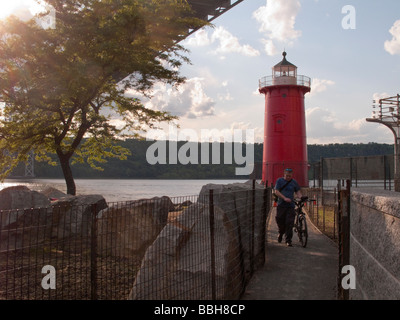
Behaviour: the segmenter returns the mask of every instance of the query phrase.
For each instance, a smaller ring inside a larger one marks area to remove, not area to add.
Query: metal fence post
[[[91,207],[91,234],[90,238],[91,242],[91,261],[90,272],[91,292],[91,300],[96,300],[98,299],[97,292],[97,208],[96,204],[92,204]]]
[[[255,241],[255,180],[253,180],[252,183],[252,194],[251,219],[251,245],[250,260],[251,274],[253,274],[254,270],[254,263],[255,255],[254,257]]]
[[[350,187],[351,181],[347,179],[346,184],[346,190],[340,190],[338,193],[339,211],[338,209],[339,217],[339,259],[338,292],[338,298],[344,300],[349,300],[349,290],[344,290],[341,283],[343,278],[342,269],[345,265],[349,265],[350,261]]]
[[[320,189],[324,190],[324,159],[322,156],[320,159],[320,169],[319,167],[320,171],[319,184]]]
[[[216,300],[216,277],[215,256],[215,240],[214,236],[215,232],[214,226],[215,222],[214,217],[214,209],[213,194],[213,190],[211,189],[209,193],[209,202],[210,206],[209,208],[210,212],[209,213],[210,235],[210,239],[211,261],[211,270],[212,278],[211,276],[212,296],[212,300]]]
[[[269,192],[268,194],[269,189],[267,185],[267,183],[264,187],[263,192],[263,220],[262,243],[262,251],[263,261],[262,265],[266,264],[265,263],[266,251],[266,232],[267,234],[266,227],[266,222],[267,220],[270,207],[269,198]]]
[[[336,238],[336,232],[337,216],[338,212],[337,207],[337,205],[334,205],[333,223],[333,237],[334,241]],[[334,196],[335,202],[336,202],[338,198],[337,195],[337,188],[334,188]]]

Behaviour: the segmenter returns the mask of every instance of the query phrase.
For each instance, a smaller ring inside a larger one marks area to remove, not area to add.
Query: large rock
[[[41,228],[46,225],[49,218],[49,210],[51,214],[50,202],[48,198],[36,191],[32,191],[25,186],[17,186],[4,189],[0,191],[0,250],[12,250],[20,248],[27,245],[28,243],[42,241],[45,236],[45,232]]]
[[[49,200],[53,201],[57,200],[61,198],[69,197],[73,197],[72,195],[68,195],[57,189],[53,187],[46,187],[45,189],[41,191],[41,194],[45,195]]]
[[[263,185],[255,184],[254,203],[253,205],[253,199],[252,180],[246,183],[218,184],[208,184],[202,187],[198,201],[203,203],[208,204],[210,199],[210,190],[213,190],[213,201],[214,205],[220,207],[226,214],[229,220],[235,227],[237,237],[242,246],[246,277],[247,281],[251,276],[252,272],[258,267],[264,264],[265,233],[266,235],[265,222],[267,217],[268,209],[264,203],[265,197],[265,190]]]
[[[122,257],[135,257],[141,260],[147,248],[151,245],[167,222],[169,211],[173,209],[174,205],[170,199],[164,196],[160,198],[144,199],[128,202],[126,204],[114,206],[104,210],[99,214],[98,221],[98,252],[102,255],[110,255]]]
[[[0,210],[2,210],[0,222],[0,228],[2,229],[16,222],[18,217],[21,217],[24,213],[24,209],[41,208],[45,208],[50,207],[51,203],[49,199],[44,195],[36,191],[32,191],[25,186],[17,186],[13,187],[6,188],[0,191]]]
[[[85,237],[90,235],[92,223],[90,222],[97,217],[100,211],[108,207],[105,198],[101,195],[81,195],[75,196],[67,195],[67,196],[52,203],[52,213],[51,222],[48,223],[51,227],[51,237],[61,238],[73,236],[81,236]]]
[[[41,208],[50,206],[50,201],[48,197],[36,191],[32,191],[25,186],[15,186],[6,188],[0,191],[0,210],[24,209],[37,208]]]
[[[86,237],[90,235],[92,216],[96,214],[101,210],[107,207],[104,197],[100,195],[65,196],[52,204],[47,195],[31,190],[24,186],[18,186],[5,189],[0,192],[0,203],[3,210],[0,214],[1,230],[0,246],[1,250],[13,250],[22,248],[28,246],[35,246],[44,241],[48,241],[52,238],[56,238],[60,239],[65,237],[76,236]]]
[[[240,252],[240,245],[235,234],[235,227],[224,212],[219,207],[214,207],[214,235],[215,267],[213,268],[211,256],[210,215],[210,207],[203,204],[194,204],[189,207],[174,221],[168,224],[149,248],[146,253],[128,299],[139,300],[167,300],[184,299],[205,300],[212,299],[212,279],[214,273],[216,299],[239,299],[243,287],[243,267]]]

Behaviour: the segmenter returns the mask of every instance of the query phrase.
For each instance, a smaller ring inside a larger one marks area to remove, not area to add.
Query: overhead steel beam
[[[245,0],[187,0],[188,3],[192,8],[195,14],[195,17],[211,22],[226,12]],[[188,31],[187,37],[188,36],[199,29],[192,29]]]

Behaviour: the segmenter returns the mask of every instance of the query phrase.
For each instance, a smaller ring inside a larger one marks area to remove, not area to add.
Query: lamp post
[[[395,155],[394,162],[394,188],[396,192],[400,192],[400,93],[395,96],[386,98],[378,100],[379,105],[374,105],[373,108],[378,110],[374,110],[372,118],[367,118],[366,121],[371,122],[379,123],[385,125],[391,130],[394,135],[395,141],[395,147],[394,151]],[[376,103],[375,99],[373,103]]]

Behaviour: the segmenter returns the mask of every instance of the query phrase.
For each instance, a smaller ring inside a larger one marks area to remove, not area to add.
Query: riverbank
[[[198,195],[203,186],[210,183],[219,184],[226,184],[238,182],[246,182],[246,180],[220,180],[216,179],[212,180],[175,180],[121,179],[76,179],[75,181],[77,188],[77,194],[81,195],[98,194],[103,195],[107,202],[111,202],[128,201],[156,197],[166,196],[171,197],[181,197]],[[9,187],[19,185],[23,185],[34,191],[39,191],[43,190],[47,187],[53,187],[65,193],[66,189],[65,181],[62,179],[10,179],[0,184],[0,190]]]

